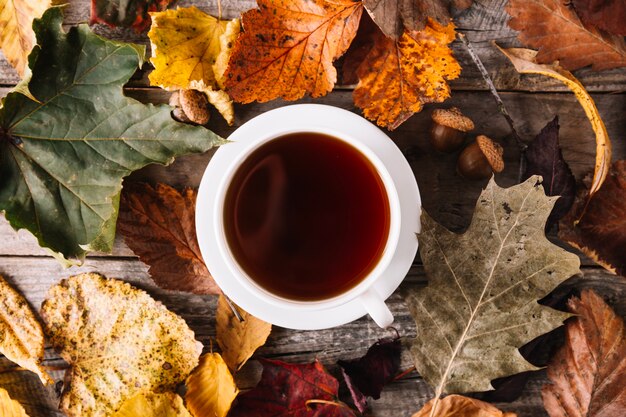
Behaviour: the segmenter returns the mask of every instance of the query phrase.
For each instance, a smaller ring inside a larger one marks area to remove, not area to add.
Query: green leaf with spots
[[[407,299],[408,305],[417,326],[417,337],[413,340],[410,348],[417,370],[436,389],[436,398],[445,393],[477,392],[492,389],[490,381],[496,378],[536,369],[521,356],[518,348],[540,335],[560,326],[569,315],[541,305],[537,301],[545,296],[564,280],[579,272],[579,257],[548,242],[544,233],[545,224],[557,197],[546,197],[541,182],[541,176],[532,176],[524,183],[505,189],[498,187],[492,179],[479,197],[471,224],[464,234],[453,233],[436,223],[426,212],[422,216],[422,231],[419,236],[421,257],[429,279],[428,287],[409,292]]]
[[[58,259],[83,258],[89,250],[110,251],[114,240],[122,179],[133,171],[151,163],[169,164],[178,155],[201,152],[222,143],[223,139],[206,129],[182,124],[172,120],[169,106],[145,104],[124,96],[122,88],[144,60],[145,49],[141,46],[107,40],[96,35],[85,25],[74,26],[66,33],[62,30],[63,8],[53,7],[32,23],[38,42],[28,60],[32,75],[27,87],[36,101],[17,91],[10,92],[0,106],[0,209],[15,229],[27,229],[36,236],[41,246],[49,248]]]

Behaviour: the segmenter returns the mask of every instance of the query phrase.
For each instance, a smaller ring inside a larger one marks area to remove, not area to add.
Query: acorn
[[[437,109],[433,111],[432,118],[433,122],[430,133],[430,144],[437,150],[443,152],[453,152],[460,148],[464,141],[466,132],[474,129],[474,124],[471,119],[463,115],[458,108],[454,107],[448,109]]]
[[[459,156],[457,163],[457,172],[462,176],[468,179],[477,180],[490,177],[494,172],[499,173],[504,169],[503,152],[503,148],[491,139],[483,135],[478,135],[476,140],[466,147]]]
[[[188,90],[180,90],[172,94],[168,103],[176,108],[172,112],[173,117],[180,122],[189,123],[189,122],[203,125],[209,122],[210,116],[208,99],[205,93],[197,90],[190,89]]]

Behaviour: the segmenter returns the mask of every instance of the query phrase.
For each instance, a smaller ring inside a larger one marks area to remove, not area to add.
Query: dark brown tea
[[[375,167],[354,147],[336,138],[323,134],[304,132],[277,137],[252,152],[235,173],[226,195],[224,209],[225,234],[229,247],[240,266],[253,280],[268,291],[288,299],[311,301],[329,298],[349,290],[369,274],[381,258],[388,236],[390,224],[390,208],[384,185]]]

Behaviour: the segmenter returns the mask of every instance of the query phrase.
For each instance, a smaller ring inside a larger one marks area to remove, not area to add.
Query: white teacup
[[[208,268],[223,292],[237,304],[255,316],[270,323],[294,329],[315,329],[331,327],[349,322],[368,313],[379,326],[387,328],[393,321],[393,316],[384,301],[401,283],[414,260],[418,245],[416,234],[419,230],[420,198],[414,175],[404,156],[386,134],[365,119],[346,110],[318,104],[302,104],[284,107],[264,113],[241,126],[228,138],[231,142],[218,149],[207,167],[200,186],[196,206],[196,226],[199,245]],[[390,224],[385,248],[376,265],[358,284],[338,295],[326,299],[311,301],[292,300],[272,293],[255,282],[238,263],[227,243],[223,217],[225,197],[231,181],[239,166],[256,149],[275,138],[297,132],[314,132],[328,135],[348,143],[366,157],[376,169],[384,185],[389,202]]]

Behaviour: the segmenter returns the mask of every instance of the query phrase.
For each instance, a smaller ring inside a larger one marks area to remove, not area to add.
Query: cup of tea
[[[298,329],[318,329],[344,324],[368,313],[381,328],[390,325],[394,318],[384,300],[399,286],[414,260],[418,245],[416,234],[419,230],[420,196],[412,170],[395,144],[379,129],[358,115],[335,107],[315,104],[301,104],[279,108],[257,116],[236,130],[212,157],[202,179],[196,203],[196,226],[199,245],[208,268],[225,295],[254,316],[280,326]]]

